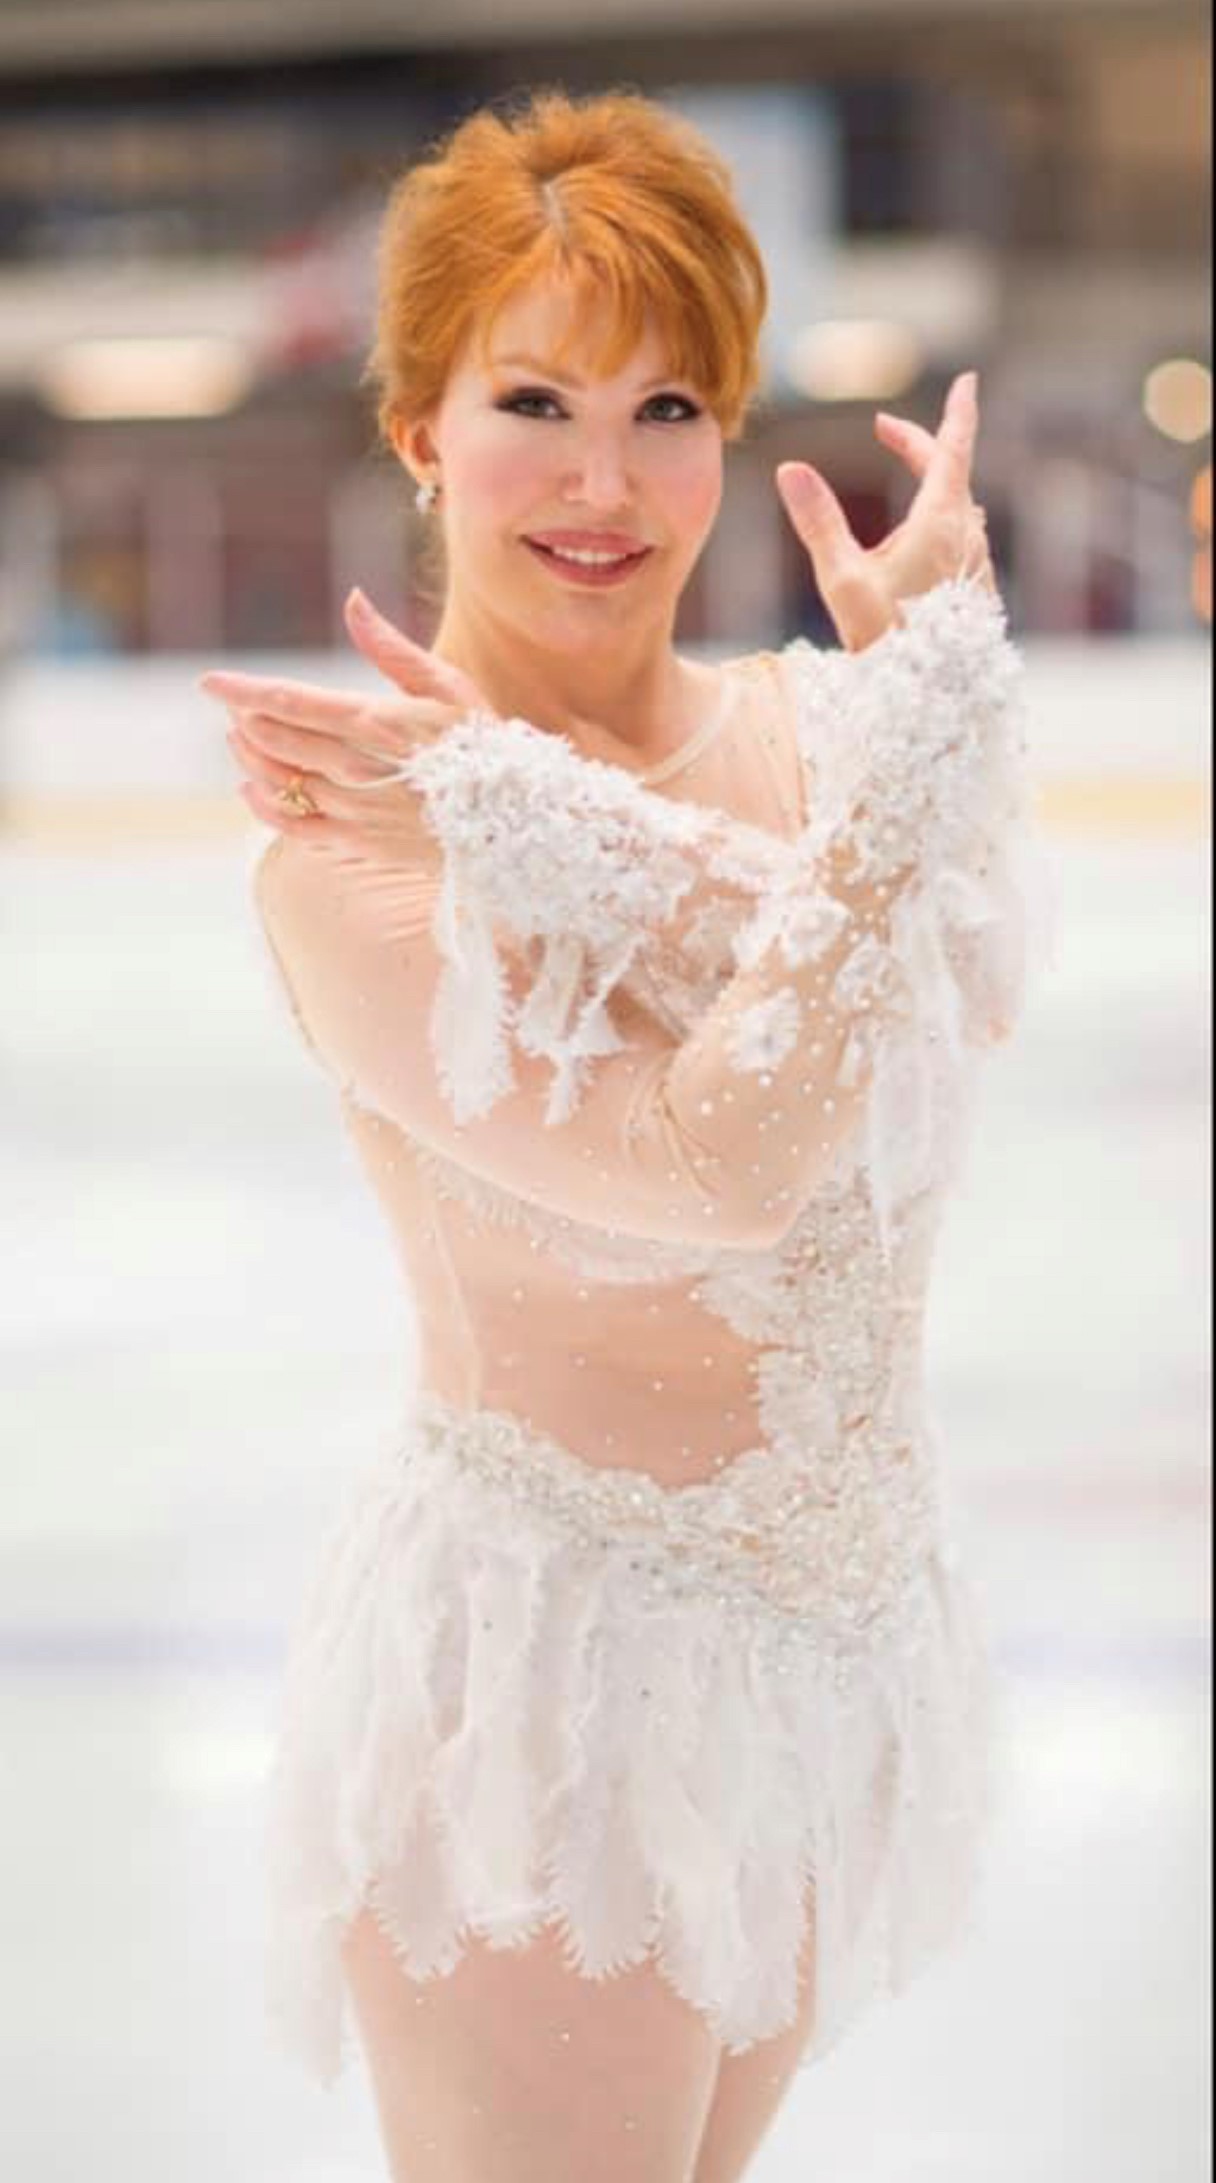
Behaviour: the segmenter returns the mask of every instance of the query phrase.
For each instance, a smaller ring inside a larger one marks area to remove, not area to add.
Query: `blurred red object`
[[[266,329],[258,361],[271,370],[292,370],[359,352],[371,335],[374,314],[375,240],[373,217],[361,208],[358,213],[336,215],[280,238],[263,256],[262,262],[269,292]]]

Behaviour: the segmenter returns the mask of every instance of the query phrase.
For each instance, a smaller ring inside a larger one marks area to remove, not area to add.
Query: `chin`
[[[655,612],[653,601],[644,609],[636,602],[593,598],[585,604],[578,602],[574,612],[531,618],[530,633],[554,653],[594,654],[601,649],[619,649],[625,635],[651,627],[666,628],[668,622]]]
[[[542,629],[559,642],[564,635],[572,645],[593,642],[598,630],[610,635],[615,631],[648,625],[667,626],[678,601],[678,593],[673,596],[668,583],[657,585],[647,571],[641,571],[637,583],[616,589],[563,592],[557,597],[543,579],[539,591],[531,587],[528,601],[518,617],[535,636]]]

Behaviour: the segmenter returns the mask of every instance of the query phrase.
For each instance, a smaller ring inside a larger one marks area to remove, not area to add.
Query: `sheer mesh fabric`
[[[1018,663],[991,595],[962,582],[907,603],[903,626],[854,658],[796,645],[726,666],[722,724],[651,783],[523,723],[470,716],[409,762],[435,852],[414,870],[279,839],[259,861],[256,896],[275,964],[306,1043],[328,1074],[397,1248],[417,1321],[421,1383],[399,1456],[363,1481],[300,1624],[288,1684],[275,1823],[277,2003],[319,2071],[333,2070],[340,2032],[336,1935],[366,1895],[416,1973],[452,1966],[463,1931],[492,1931],[507,1946],[559,1917],[579,1967],[596,1976],[652,1948],[676,1986],[742,2046],[787,2022],[809,1888],[817,1895],[818,2054],[875,1994],[896,1990],[961,1917],[986,1797],[987,1697],[976,1614],[954,1557],[923,1365],[924,1314],[941,1206],[965,1155],[976,1057],[1012,1029],[1047,936],[1047,885],[1030,812]]]

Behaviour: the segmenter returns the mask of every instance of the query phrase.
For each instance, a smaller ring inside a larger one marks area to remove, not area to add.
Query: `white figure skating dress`
[[[793,644],[724,667],[719,710],[672,760],[646,774],[595,759],[526,722],[469,715],[407,761],[435,845],[432,865],[397,871],[348,851],[275,839],[257,867],[257,903],[297,1021],[341,1093],[341,1111],[395,1238],[417,1320],[421,1385],[395,1445],[368,1465],[320,1558],[290,1649],[269,1806],[269,2004],[308,2069],[329,2082],[348,2052],[338,1941],[345,1921],[369,1902],[414,1977],[450,1971],[471,1932],[510,1947],[555,1922],[572,1967],[603,1976],[648,1956],[735,2053],[793,2021],[797,1962],[813,1909],[815,2018],[804,2066],[964,1930],[991,1797],[992,1678],[982,1621],[952,1540],[922,1359],[927,1284],[944,1198],[960,1172],[977,1055],[1012,1028],[1047,933],[1048,871],[1031,820],[1018,660],[993,595],[963,579],[907,603],[904,623],[857,656]]]

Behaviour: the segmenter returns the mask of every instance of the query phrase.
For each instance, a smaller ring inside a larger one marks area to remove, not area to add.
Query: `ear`
[[[429,419],[395,419],[390,429],[393,443],[398,458],[417,483],[433,472],[438,462],[438,453]]]

